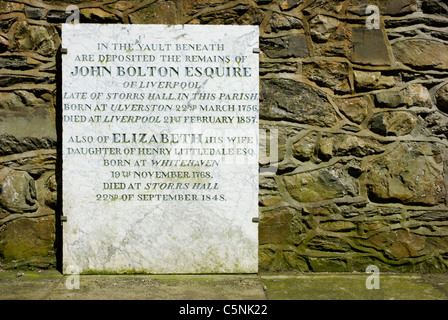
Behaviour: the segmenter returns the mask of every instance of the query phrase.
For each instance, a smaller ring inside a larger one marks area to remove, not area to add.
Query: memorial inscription
[[[62,26],[62,46],[68,50],[62,57],[63,70],[62,111],[63,137],[63,211],[67,219],[63,228],[63,268],[85,273],[99,272],[118,273],[161,273],[258,272],[258,231],[251,218],[258,216],[258,55],[252,52],[258,45],[258,26],[219,26],[113,25],[79,24]]]

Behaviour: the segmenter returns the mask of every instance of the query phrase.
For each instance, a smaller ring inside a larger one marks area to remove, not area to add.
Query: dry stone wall
[[[57,261],[60,170],[58,135],[61,107],[58,103],[58,55],[61,25],[72,14],[65,11],[68,5],[78,6],[81,23],[247,24],[260,26],[260,129],[260,168],[271,167],[272,174],[260,174],[259,204],[261,220],[259,224],[259,270],[332,271],[364,271],[368,265],[375,264],[383,271],[448,271],[447,151],[448,139],[448,6],[444,0],[193,0],[100,1],[16,0],[0,2],[0,260],[2,268],[19,264],[42,267],[54,267]]]

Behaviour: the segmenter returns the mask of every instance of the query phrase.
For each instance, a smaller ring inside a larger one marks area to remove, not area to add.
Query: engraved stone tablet
[[[258,271],[258,225],[251,220],[258,215],[258,102],[259,98],[258,55],[252,51],[258,47],[258,26],[199,26],[62,24],[62,45],[67,51],[62,57],[63,213],[67,220],[63,224],[63,272],[69,273],[253,273]]]

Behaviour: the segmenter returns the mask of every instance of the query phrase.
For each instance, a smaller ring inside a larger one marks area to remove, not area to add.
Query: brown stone
[[[380,92],[375,95],[376,101],[376,106],[379,107],[395,108],[400,107],[418,107],[431,108],[432,104],[431,97],[427,88],[420,84],[409,84],[406,88],[399,90],[393,90]]]
[[[327,61],[314,61],[316,62],[305,63],[303,64],[302,71],[304,76],[311,81],[315,82],[317,85],[330,88],[336,93],[349,93],[351,89],[349,77],[350,68],[347,63],[343,63]]]
[[[297,6],[301,3],[302,3],[302,0],[285,0],[279,4],[280,9],[283,11],[285,11],[290,10]]]
[[[80,9],[81,22],[100,23],[116,23],[120,20],[117,16],[113,14],[97,8],[89,8],[85,9]]]
[[[408,231],[403,229],[398,229],[400,230],[389,232],[383,232],[373,236],[366,241],[371,244],[375,249],[382,251],[390,258],[397,260],[403,258],[417,257],[422,255],[425,248],[425,237],[413,234]]]
[[[57,201],[57,188],[56,177],[54,174],[49,177],[45,183],[46,191],[45,200],[45,204],[51,208],[56,209]]]
[[[363,122],[368,115],[369,109],[373,107],[372,99],[366,95],[361,97],[357,97],[345,99],[337,100],[339,109],[349,120],[355,123],[359,124]]]
[[[200,14],[198,17],[191,21],[191,23],[196,24],[223,24],[228,25],[232,24],[241,25],[260,25],[262,21],[264,16],[264,12],[260,9],[256,7],[249,6],[243,4],[230,8],[231,9],[226,9],[208,12],[204,12],[204,14]],[[167,23],[163,22],[165,18],[161,16],[160,19],[161,23]],[[190,2],[188,1],[182,1],[185,2]]]
[[[203,9],[205,10],[216,7],[223,4],[227,4],[233,0],[192,0],[190,1],[180,1],[179,5],[180,3],[183,12],[190,15],[196,12]],[[130,2],[135,3],[133,2],[136,2],[131,0]]]
[[[344,2],[340,0],[316,0],[312,1],[308,1],[307,5],[302,9],[304,13],[312,15],[317,12],[325,11],[327,12],[339,14],[343,10],[344,6]]]
[[[121,1],[114,2],[106,5],[106,7],[115,10],[124,11],[132,9],[136,4],[135,1],[129,0],[119,0]]]
[[[321,229],[328,231],[335,232],[348,232],[352,230],[356,229],[356,224],[352,223],[354,222],[340,220],[342,221],[332,221],[322,222],[320,225]]]
[[[263,165],[270,164],[277,165],[277,163],[284,160],[287,149],[287,141],[289,135],[299,132],[293,128],[286,127],[282,126],[274,126],[261,123],[260,126],[259,159],[259,163]],[[275,159],[275,151],[277,154],[278,159]]]
[[[414,204],[435,205],[440,203],[444,203],[446,195],[445,184],[443,178],[443,165],[440,158],[443,151],[442,147],[435,144],[425,143],[404,143],[395,148],[391,152],[365,164],[367,173],[365,181],[370,198],[374,201],[384,202],[397,201],[407,204]]]
[[[406,90],[405,95],[408,97],[407,104],[410,107],[418,107],[431,108],[432,106],[432,102],[430,94],[427,88],[421,84],[411,84],[404,90]]]
[[[293,211],[289,208],[282,208],[275,210],[266,212],[262,214],[261,220],[259,224],[259,245],[268,244],[287,244],[289,239],[290,233],[291,224],[293,216]]]
[[[300,140],[293,145],[293,156],[297,159],[301,161],[308,161],[313,157],[314,151],[316,147],[317,135],[316,133],[311,133]]]
[[[358,183],[342,169],[332,167],[324,169],[284,176],[283,179],[287,190],[294,199],[300,202],[312,202],[329,199],[340,198],[346,196],[356,196],[359,191]]]
[[[394,112],[385,112],[377,114],[373,117],[369,125],[370,130],[378,134],[386,136],[401,136],[409,134],[413,131],[417,124],[417,119],[412,113],[405,111],[396,111]]]
[[[44,260],[51,264],[54,260],[55,221],[53,216],[44,216],[32,219],[24,218],[19,218],[8,223],[0,228],[0,256],[9,261],[14,260]]]
[[[429,69],[439,69],[448,70],[448,46],[445,44],[440,42],[427,40],[405,40],[403,41],[398,41],[391,46],[396,60],[412,68],[428,70]]]
[[[338,258],[316,257],[310,257],[307,259],[310,266],[310,269],[315,272],[348,272],[347,263],[344,258],[338,259]]]
[[[30,25],[25,21],[19,21],[13,25],[14,32],[13,41],[10,45],[14,51],[33,51],[45,56],[53,56],[56,52],[60,44],[60,38],[55,28],[48,26],[40,26]]]
[[[325,161],[329,161],[332,158],[333,154],[333,139],[329,138],[323,138],[320,142],[318,150],[318,157],[323,160]]]
[[[19,96],[12,92],[2,92],[1,96],[0,97],[0,110],[5,111],[24,111],[25,105]]]
[[[370,72],[364,71],[354,70],[355,87],[360,90],[374,90],[390,88],[396,85],[396,79],[392,76],[384,76],[379,72]]]
[[[140,9],[129,14],[129,19],[132,24],[146,24],[150,23],[159,24],[174,24],[181,23],[181,18],[178,12],[179,11],[177,6],[182,4],[176,1],[176,2],[169,0],[171,1],[158,1]]]
[[[22,12],[24,9],[24,4],[20,3],[16,3],[11,1],[2,1],[0,4],[0,13],[4,14],[14,12]]]
[[[347,156],[352,155],[358,157],[363,157],[369,155],[376,154],[384,152],[385,148],[377,141],[373,139],[365,137],[360,137],[352,135],[339,134],[327,139],[332,139],[332,154],[335,156]]]
[[[448,84],[446,84],[438,90],[436,94],[436,98],[437,106],[440,110],[446,113],[448,113]]]
[[[329,236],[323,236],[319,235],[319,236],[314,237],[309,241],[307,245],[308,249],[321,251],[328,252],[347,252],[352,249],[348,243],[342,238]]]

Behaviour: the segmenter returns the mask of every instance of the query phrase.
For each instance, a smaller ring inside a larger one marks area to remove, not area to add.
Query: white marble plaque
[[[67,219],[63,224],[63,273],[255,273],[258,269],[258,229],[252,219],[258,216],[258,103],[259,99],[258,56],[252,49],[258,48],[258,26],[201,26],[62,24],[62,47],[68,51],[62,55],[63,199],[63,212]]]

